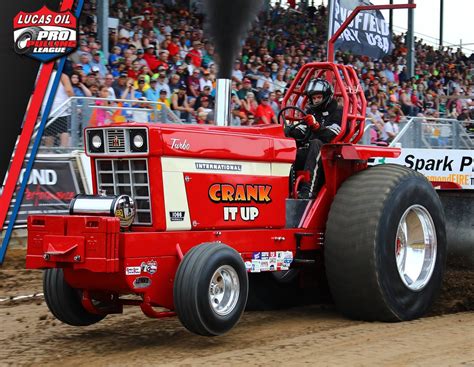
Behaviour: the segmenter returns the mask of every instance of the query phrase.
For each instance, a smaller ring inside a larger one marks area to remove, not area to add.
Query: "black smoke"
[[[204,8],[206,16],[206,31],[214,42],[216,54],[218,57],[218,78],[231,78],[234,61],[240,50],[241,42],[245,37],[263,4],[263,0],[204,0]]]

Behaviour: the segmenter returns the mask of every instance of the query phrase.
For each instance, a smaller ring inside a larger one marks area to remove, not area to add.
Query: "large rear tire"
[[[401,321],[415,319],[424,315],[432,305],[441,287],[446,257],[446,241],[444,212],[439,197],[427,179],[419,173],[399,165],[380,165],[362,171],[345,181],[339,190],[331,207],[327,224],[325,244],[325,262],[329,286],[337,307],[345,315],[351,318],[373,321]]]
[[[190,331],[199,335],[208,336],[217,336],[225,333],[237,324],[245,308],[248,294],[248,279],[246,269],[242,258],[235,250],[228,246],[220,243],[204,243],[193,248],[185,255],[178,268],[174,284],[173,294],[176,313],[182,324]]]
[[[52,314],[59,320],[67,324],[74,326],[86,326],[94,324],[102,320],[106,316],[89,313],[83,306],[81,300],[81,292],[69,286],[64,277],[63,269],[56,268],[45,270],[43,280],[44,297],[47,305]]]

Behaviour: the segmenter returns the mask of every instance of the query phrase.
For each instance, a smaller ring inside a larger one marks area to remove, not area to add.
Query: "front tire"
[[[327,275],[330,289],[336,304],[343,314],[351,318],[372,321],[400,321],[416,319],[424,315],[432,305],[440,290],[446,257],[446,245],[445,222],[443,208],[436,192],[424,176],[403,166],[395,165],[380,165],[365,170],[351,177],[341,186],[331,207],[328,219],[324,252]]]
[[[64,323],[74,326],[86,326],[94,324],[102,320],[106,316],[89,313],[83,306],[81,300],[81,292],[69,286],[64,277],[63,269],[56,268],[45,270],[43,278],[44,297],[47,305],[52,314],[59,320]]]
[[[182,324],[190,331],[199,335],[208,336],[215,336],[223,334],[230,330],[240,319],[246,305],[248,293],[248,278],[244,263],[239,254],[229,246],[218,243],[205,243],[192,248],[184,257],[179,266],[176,275],[173,292],[176,313]]]

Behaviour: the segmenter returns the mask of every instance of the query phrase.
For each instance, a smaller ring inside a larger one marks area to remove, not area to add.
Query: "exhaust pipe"
[[[216,87],[215,110],[215,121],[217,126],[230,126],[231,109],[230,111],[231,101],[231,91],[232,81],[229,79],[225,79],[219,78],[216,82]]]

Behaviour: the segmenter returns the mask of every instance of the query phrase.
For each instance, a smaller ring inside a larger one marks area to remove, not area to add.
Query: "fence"
[[[164,103],[147,101],[118,99],[112,100],[100,98],[84,97],[71,97],[54,111],[50,115],[50,117],[46,124],[42,143],[40,147],[41,150],[50,150],[54,148],[57,151],[63,150],[67,151],[82,148],[83,142],[83,132],[84,128],[92,126],[99,126],[112,123],[118,124],[127,122],[162,123],[182,123],[179,117],[174,114]]]

